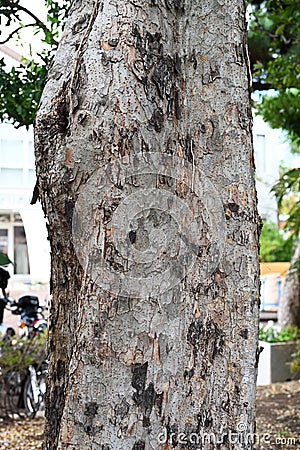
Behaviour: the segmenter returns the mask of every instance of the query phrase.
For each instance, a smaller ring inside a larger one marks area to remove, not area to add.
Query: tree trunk
[[[299,263],[300,255],[300,241],[299,241],[294,253],[291,261],[291,265],[286,277],[282,293],[282,297],[280,301],[279,309],[278,314],[278,323],[281,328],[288,326],[296,326],[300,327],[300,290],[299,269],[296,268]]]
[[[101,449],[220,448],[244,449],[248,433],[253,431],[254,421],[259,305],[258,243],[259,225],[255,193],[246,37],[245,6],[243,1],[192,0],[74,1],[59,49],[50,70],[35,124],[35,139],[39,191],[47,218],[52,252],[52,285],[50,385],[48,389],[46,419],[46,449]]]

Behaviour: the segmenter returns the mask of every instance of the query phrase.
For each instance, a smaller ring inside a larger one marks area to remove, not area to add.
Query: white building
[[[15,265],[8,267],[12,277],[12,288],[21,283],[42,283],[49,282],[50,270],[50,251],[46,231],[46,225],[40,204],[30,205],[35,181],[35,169],[32,128],[28,131],[23,127],[17,130],[10,124],[0,124],[0,251],[7,254]]]
[[[279,178],[279,169],[281,164],[284,164],[289,153],[289,146],[284,140],[282,131],[270,128],[263,120],[260,116],[254,116],[253,131],[253,137],[256,171],[256,184],[258,196],[258,206],[259,212],[262,218],[275,223],[278,223],[278,213],[277,202],[274,194],[270,192],[273,186]]]

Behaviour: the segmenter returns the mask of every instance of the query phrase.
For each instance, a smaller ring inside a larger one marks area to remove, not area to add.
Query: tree
[[[300,283],[299,270],[300,248],[299,242],[291,260],[291,267],[288,272],[286,278],[283,290],[283,294],[280,303],[280,307],[278,311],[278,322],[281,329],[287,326],[299,326],[300,322]]]
[[[196,448],[199,436],[222,439],[226,448],[245,448],[246,433],[253,431],[259,306],[258,241],[259,227],[252,167],[251,116],[248,87],[249,77],[245,44],[246,32],[244,2],[236,0],[229,5],[205,1],[177,2],[73,2],[63,37],[50,70],[35,123],[35,141],[39,194],[47,217],[52,251],[52,304],[50,380],[47,411],[46,448],[115,449],[137,449],[160,448],[166,440],[181,449],[183,440],[192,438],[188,448]],[[231,433],[238,433],[238,440],[232,439]]]
[[[261,104],[257,105],[258,111],[273,128],[281,128],[286,131],[293,151],[299,152],[300,135],[299,118],[299,73],[300,41],[300,3],[293,0],[278,1],[274,0],[269,0],[265,2],[255,0],[251,2],[253,9],[253,19],[250,26],[249,41],[251,65],[254,76],[254,89],[265,91],[272,89],[277,91],[271,95],[264,94]],[[286,227],[293,234],[294,240],[298,240],[291,262],[291,267],[287,275],[282,295],[278,316],[280,326],[293,325],[300,326],[299,251],[300,247],[299,232],[300,203],[298,199],[291,209]],[[291,187],[299,194],[299,169],[293,168],[283,174],[274,188],[280,204],[284,197],[290,195]]]
[[[57,48],[59,35],[61,34],[70,4],[70,0],[58,0],[60,1],[44,0],[47,7],[47,23],[44,23],[36,14],[33,8],[29,9],[24,6],[24,1],[20,5],[20,0],[0,0],[0,10],[1,18],[8,31],[1,40],[0,44],[5,44],[15,37],[22,48],[26,46],[22,42],[22,32],[26,29],[32,29],[34,36],[38,36],[43,44],[43,48],[40,53],[33,55],[30,48],[31,59],[23,57],[19,66],[8,69],[5,62],[4,58],[0,58],[0,120],[5,121],[10,120],[16,127],[25,126],[27,127],[33,123],[37,107],[40,99],[48,69],[54,54]]]
[[[292,256],[293,244],[294,244],[293,239],[289,237],[285,238],[281,231],[278,228],[277,224],[270,222],[264,222],[263,225],[260,237],[260,258],[262,262],[275,262],[290,261]]]
[[[262,99],[262,103],[257,105],[259,112],[272,127],[287,130],[290,139],[299,146],[299,81],[300,33],[300,7],[299,2],[292,0],[279,1],[273,0],[249,2],[252,6],[252,19],[250,23],[249,38],[250,57],[253,76],[253,89],[265,91]],[[275,96],[273,91],[270,95],[267,91],[275,89]]]
[[[293,198],[292,206],[290,207],[289,216],[284,227],[291,232],[291,237],[296,241],[294,252],[291,261],[291,265],[286,277],[279,309],[278,314],[278,321],[281,328],[288,326],[300,326],[300,263],[300,242],[299,238],[300,226],[300,202],[299,198],[300,184],[300,168],[293,168],[283,173],[278,181],[273,188],[273,190],[278,200],[280,208],[286,198],[292,196]]]

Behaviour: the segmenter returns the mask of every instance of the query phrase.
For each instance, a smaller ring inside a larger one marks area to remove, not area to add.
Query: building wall
[[[50,251],[46,231],[46,225],[40,204],[30,205],[33,190],[35,183],[35,169],[33,145],[33,136],[32,127],[28,130],[24,127],[16,129],[10,124],[0,124],[0,250],[8,254],[14,265],[9,267],[11,278],[10,286],[14,289],[21,289],[21,284],[42,283],[48,283],[50,275]]]
[[[260,116],[255,116],[254,112],[253,135],[253,139],[255,156],[256,172],[256,183],[258,195],[258,207],[261,217],[269,221],[277,223],[278,221],[278,212],[277,203],[275,197],[270,191],[275,182],[278,181],[280,164],[284,161],[285,157],[288,152],[288,144],[284,141],[282,131],[272,129],[264,122]]]

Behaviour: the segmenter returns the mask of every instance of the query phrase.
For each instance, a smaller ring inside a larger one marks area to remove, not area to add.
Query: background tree
[[[273,90],[273,95],[268,95],[264,92],[261,104],[256,105],[266,121],[273,127],[287,130],[291,138],[298,141],[299,137],[299,82],[300,70],[299,66],[300,46],[299,38],[300,34],[300,7],[299,2],[292,0],[282,1],[270,0],[268,1],[251,1],[252,10],[249,33],[248,34],[250,58],[253,76],[253,90],[266,91]]]
[[[294,253],[291,260],[291,265],[286,277],[278,314],[278,321],[281,328],[282,328],[288,325],[295,326],[300,326],[300,263],[299,265],[300,249],[299,233],[300,231],[300,201],[299,197],[300,187],[300,168],[294,168],[282,174],[278,182],[273,188],[273,190],[278,200],[279,208],[283,203],[285,198],[292,195],[294,200],[290,209],[288,218],[286,222],[285,227],[290,233],[291,238],[296,242]]]
[[[300,56],[300,3],[293,0],[283,1],[271,0],[266,2],[256,1],[250,2],[253,9],[252,20],[250,25],[249,38],[250,56],[253,75],[253,88],[258,90],[265,91],[261,102],[256,105],[259,112],[268,123],[274,128],[281,128],[287,132],[287,136],[290,142],[292,151],[299,152],[300,136],[299,82],[300,76],[299,60]],[[278,317],[281,327],[288,325],[300,325],[299,254],[300,250],[299,233],[300,203],[297,198],[290,211],[286,226],[298,243],[295,248],[290,270],[287,275],[280,305]],[[280,205],[283,199],[290,195],[291,191],[299,193],[300,175],[299,169],[293,168],[283,173],[273,191],[277,196]],[[271,95],[266,92],[270,90]]]

